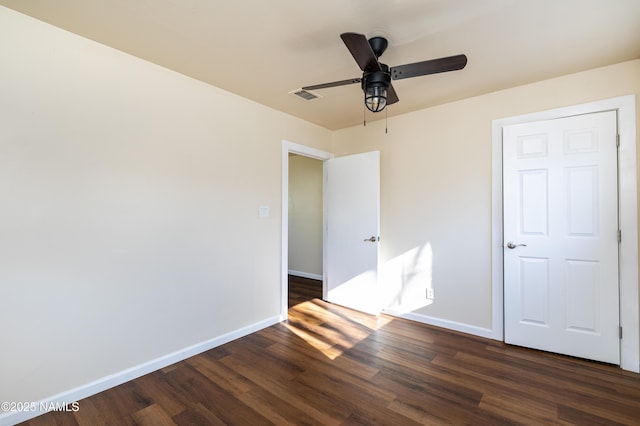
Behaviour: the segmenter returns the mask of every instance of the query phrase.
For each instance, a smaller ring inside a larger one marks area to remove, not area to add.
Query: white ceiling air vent
[[[323,97],[319,95],[310,91],[302,89],[297,89],[290,92],[289,93],[290,95],[294,95],[299,97],[307,101],[311,101]]]

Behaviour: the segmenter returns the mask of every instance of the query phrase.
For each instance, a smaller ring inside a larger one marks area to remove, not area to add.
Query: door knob
[[[379,237],[371,236],[370,238],[364,239],[364,242],[375,242],[379,241]]]
[[[526,244],[515,244],[515,243],[510,241],[510,242],[507,243],[507,248],[511,249],[515,249],[515,248],[520,246],[525,247],[526,247]]]

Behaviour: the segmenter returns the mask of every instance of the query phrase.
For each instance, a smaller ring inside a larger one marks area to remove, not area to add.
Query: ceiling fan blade
[[[387,100],[386,104],[389,105],[393,104],[399,101],[399,99],[395,90],[391,84],[390,83],[387,93]]]
[[[457,70],[463,69],[467,63],[467,57],[462,54],[453,56],[430,60],[392,67],[390,71],[392,79],[396,80],[401,79],[432,74]]]
[[[360,78],[354,78],[350,79],[338,81],[326,83],[303,87],[300,89],[307,90],[314,90],[334,87],[352,84],[359,83],[363,80]]]
[[[366,37],[362,34],[348,32],[341,34],[341,38],[359,66],[362,71],[381,71],[382,69],[374,52]]]

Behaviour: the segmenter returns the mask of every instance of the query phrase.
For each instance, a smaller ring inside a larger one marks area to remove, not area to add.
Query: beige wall
[[[630,94],[640,95],[640,60],[628,62],[493,93],[427,109],[389,119],[389,133],[385,134],[383,120],[334,132],[333,151],[338,156],[374,150],[381,150],[381,270],[388,303],[398,309],[424,316],[485,329],[491,328],[491,120]],[[426,301],[424,288],[431,286],[434,290],[434,301]]]
[[[322,161],[298,155],[290,154],[289,159],[289,195],[288,199],[289,215],[289,222],[288,267],[289,271],[302,276],[321,278],[323,271],[323,236],[322,232],[323,216],[323,199],[322,186],[323,166]]]
[[[0,401],[36,401],[77,387],[260,322],[277,319],[280,313],[281,165],[282,139],[294,141],[324,150],[330,149],[331,135],[329,131],[0,7],[0,175],[0,321],[3,330],[0,354]],[[270,217],[259,218],[259,206],[270,206]]]

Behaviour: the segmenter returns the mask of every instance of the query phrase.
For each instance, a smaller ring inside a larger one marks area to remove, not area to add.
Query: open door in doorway
[[[380,153],[375,151],[366,153],[330,159],[324,162],[325,244],[323,297],[327,301],[368,313],[377,315],[381,309],[377,279],[378,271],[380,178]]]

